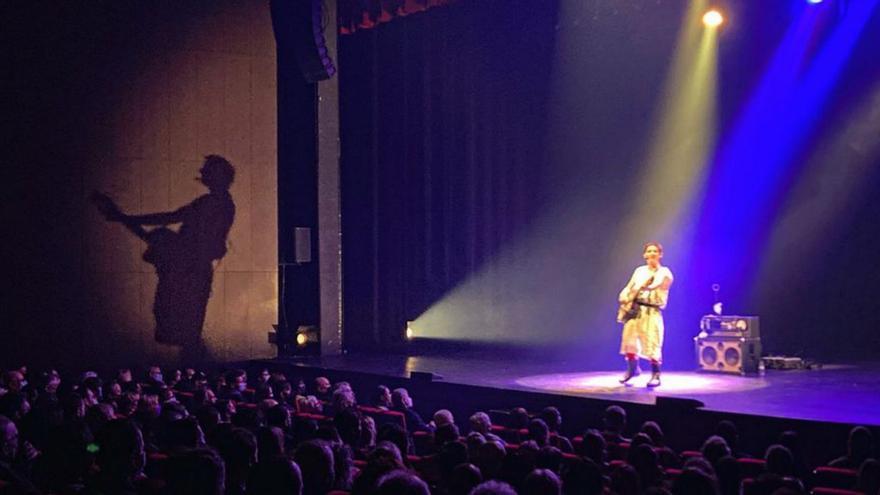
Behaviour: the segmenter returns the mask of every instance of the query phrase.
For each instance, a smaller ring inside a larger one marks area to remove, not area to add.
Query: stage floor
[[[645,388],[650,372],[633,379],[633,386],[622,386],[617,381],[623,370],[601,370],[585,371],[582,362],[560,359],[550,360],[518,355],[513,357],[489,353],[458,352],[452,355],[413,355],[390,353],[379,355],[352,355],[316,358],[294,358],[285,361],[302,366],[312,366],[344,371],[352,371],[406,378],[411,371],[430,372],[441,376],[442,382],[646,404],[653,404],[658,396],[697,399],[705,404],[704,409],[721,412],[853,424],[880,425],[880,362],[846,365],[825,364],[820,369],[804,370],[768,370],[763,377],[681,371],[663,372],[662,386],[655,389]]]

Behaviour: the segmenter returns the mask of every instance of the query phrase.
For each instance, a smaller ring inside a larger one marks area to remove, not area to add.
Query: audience
[[[601,431],[590,428],[572,442],[562,434],[562,412],[549,405],[533,415],[523,408],[511,409],[504,427],[493,428],[489,415],[479,410],[467,418],[467,437],[463,437],[450,409],[438,409],[426,425],[407,389],[379,386],[370,407],[359,407],[352,384],[318,377],[311,397],[299,378],[290,380],[280,373],[261,368],[250,386],[244,369],[228,370],[216,376],[190,368],[164,372],[158,365],[149,367],[138,384],[129,369],[120,370],[105,381],[91,370],[68,381],[55,370],[29,374],[25,367],[0,373],[0,493],[103,494],[306,494],[347,493],[355,495],[396,494],[586,494],[591,495],[703,494],[738,495],[804,493],[814,480],[796,433],[788,430],[778,436],[779,443],[768,446],[763,460],[752,460],[739,449],[740,435],[734,422],[721,421],[700,447],[700,455],[690,454],[683,466],[657,422],[647,420],[633,437],[627,437],[627,413],[617,404],[606,408]],[[846,454],[828,464],[852,470],[850,489],[874,495],[880,490],[880,463],[874,457],[873,435],[865,426],[851,429]]]

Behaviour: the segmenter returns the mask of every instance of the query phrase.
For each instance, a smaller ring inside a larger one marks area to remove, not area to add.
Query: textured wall
[[[100,364],[178,360],[180,348],[155,342],[152,306],[158,277],[153,266],[140,259],[146,245],[120,225],[105,222],[87,198],[94,189],[109,194],[127,214],[175,210],[208,191],[195,178],[206,154],[224,155],[236,168],[236,177],[230,191],[237,211],[227,241],[227,254],[216,264],[203,334],[208,356],[191,356],[223,360],[271,356],[265,333],[277,319],[276,82],[275,49],[267,0],[206,2],[98,2],[70,7],[59,1],[51,8],[16,7],[8,13],[13,54],[7,61],[15,76],[5,84],[18,124],[11,131],[17,143],[12,152],[12,226],[21,236],[20,242],[5,244],[16,263],[3,285],[12,345],[0,351],[2,359],[61,365],[89,359]]]

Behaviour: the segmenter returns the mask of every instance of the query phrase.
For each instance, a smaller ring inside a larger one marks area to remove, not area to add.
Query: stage
[[[880,425],[880,363],[828,364],[809,370],[767,370],[763,376],[746,376],[683,370],[662,372],[662,386],[655,389],[645,387],[651,371],[646,370],[627,387],[617,383],[624,369],[616,369],[592,370],[581,360],[558,358],[548,359],[541,355],[480,350],[458,350],[450,353],[393,351],[379,355],[350,355],[331,357],[289,358],[280,361],[300,367],[406,378],[412,371],[429,372],[440,377],[434,379],[444,383],[508,390],[647,405],[653,405],[659,397],[694,399],[704,403],[703,410],[708,411],[785,419],[852,424]]]

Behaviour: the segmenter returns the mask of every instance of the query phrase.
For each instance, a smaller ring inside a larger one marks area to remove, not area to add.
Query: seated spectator
[[[739,432],[737,426],[732,421],[726,420],[722,420],[717,424],[715,432],[716,435],[724,438],[730,451],[732,456],[738,459],[741,458],[751,458],[752,456],[747,453],[740,450],[739,447]]]
[[[281,381],[278,381],[273,384],[273,390],[276,390],[276,398],[279,402],[287,407],[293,407],[295,404],[295,396],[292,384],[285,380]]]
[[[18,369],[6,371],[2,375],[2,380],[0,380],[0,389],[5,390],[5,393],[13,393],[22,394],[25,382],[25,377],[23,372]]]
[[[714,468],[715,464],[720,458],[730,455],[732,455],[724,438],[716,435],[712,435],[702,444],[701,451],[702,455]]]
[[[559,433],[559,429],[562,423],[562,417],[557,407],[549,406],[543,409],[540,416],[547,425],[550,432],[550,443],[565,453],[573,453],[574,449],[570,440]]]
[[[258,388],[261,385],[270,385],[271,374],[267,368],[262,368],[256,377],[257,381],[254,388]]]
[[[269,399],[275,399],[274,391],[271,385],[267,383],[260,383],[256,385],[254,392],[254,402],[260,402]]]
[[[478,432],[488,441],[495,441],[500,442],[503,446],[506,443],[499,437],[493,433],[491,431],[492,424],[489,415],[482,411],[478,411],[469,418],[470,430],[472,432]]]
[[[115,419],[115,414],[113,406],[108,403],[101,403],[87,410],[85,418],[85,422],[91,432],[99,432],[106,423]]]
[[[537,469],[548,469],[558,474],[562,472],[561,471],[563,456],[561,450],[551,445],[545,445],[540,450],[536,458],[535,464]]]
[[[658,488],[662,486],[664,479],[664,474],[659,462],[658,456],[651,445],[647,444],[641,444],[634,448],[630,447],[628,461],[639,475],[640,485],[642,490],[647,490],[650,488]]]
[[[451,442],[458,441],[460,437],[459,431],[456,425],[452,423],[446,423],[436,429],[434,433],[434,447],[438,450],[442,448],[446,443]]]
[[[540,447],[542,447],[549,444],[550,432],[545,422],[541,419],[535,418],[529,422],[528,429],[528,438],[536,443]]]
[[[193,395],[192,405],[197,409],[204,406],[212,406],[217,404],[217,398],[213,390],[206,386],[202,386],[194,390]]]
[[[461,441],[456,440],[454,441],[446,442],[439,450],[436,456],[437,461],[440,467],[440,473],[443,480],[448,480],[452,473],[453,469],[457,466],[468,462],[468,457],[467,446]]]
[[[393,407],[391,390],[387,386],[383,385],[379,385],[376,390],[376,394],[373,401],[372,406],[384,410],[389,410]]]
[[[352,488],[353,482],[356,472],[354,465],[354,457],[352,447],[339,442],[330,444],[333,455],[334,463],[334,481],[333,490],[350,491]]]
[[[522,492],[532,495],[561,495],[561,482],[558,476],[552,471],[548,469],[535,469],[527,475],[523,483],[523,488]]]
[[[204,406],[196,411],[196,418],[206,438],[210,437],[221,421],[221,415],[215,406]]]
[[[872,457],[873,449],[873,437],[870,430],[862,426],[857,426],[850,431],[849,435],[846,455],[833,460],[829,464],[829,466],[851,469],[858,469],[865,460]]]
[[[131,370],[127,368],[122,368],[117,370],[116,379],[121,384],[132,383],[133,381]]]
[[[166,475],[166,484],[164,492],[170,495],[224,495],[224,493],[237,493],[226,491],[224,483],[226,478],[223,461],[214,450],[205,448],[186,450],[172,455],[167,462]]]
[[[468,495],[476,486],[480,484],[483,480],[480,470],[472,464],[464,463],[454,467],[448,484],[449,486],[448,495]]]
[[[30,411],[31,407],[29,402],[23,393],[10,391],[4,395],[0,396],[0,415],[5,416],[14,422],[19,423],[24,416]],[[83,403],[82,417],[84,417],[85,411],[85,406]]]
[[[446,424],[454,424],[454,419],[453,415],[450,410],[444,409],[440,409],[434,413],[432,421],[432,426],[437,427],[442,426]]]
[[[716,480],[710,475],[701,470],[692,468],[685,468],[675,479],[672,484],[671,491],[673,495],[716,495],[719,493]]]
[[[880,461],[873,459],[866,459],[859,468],[857,483],[855,487],[856,490],[866,494],[876,494],[880,493]]]
[[[479,448],[487,442],[483,435],[477,432],[471,432],[466,436],[464,440],[467,447],[468,453],[468,458],[472,461],[478,457]]]
[[[581,455],[595,462],[604,472],[608,466],[607,459],[606,441],[604,436],[597,429],[588,429],[583,435]]]
[[[776,444],[769,446],[765,454],[765,468],[767,472],[783,477],[789,477],[794,475],[794,459],[792,453],[786,447]]]
[[[374,493],[380,478],[386,474],[393,471],[405,469],[402,458],[401,453],[395,444],[388,442],[379,442],[375,448],[367,454],[366,465],[354,481],[352,489],[352,495],[364,495]]]
[[[621,406],[614,405],[607,407],[603,418],[604,428],[602,434],[606,442],[621,443],[627,443],[631,440],[623,435],[626,427],[626,412]]]
[[[102,394],[106,402],[110,403],[115,405],[122,397],[122,387],[117,380],[112,380],[105,383]]]
[[[244,401],[244,397],[243,394],[247,388],[247,376],[245,371],[241,369],[229,370],[225,375],[224,385],[220,388],[217,389],[220,398],[240,402]]]
[[[295,410],[300,413],[321,414],[323,411],[323,404],[314,396],[297,396],[295,400]]]
[[[670,448],[665,443],[665,436],[659,424],[653,421],[645,421],[639,431],[649,436],[655,449],[658,454],[660,460],[660,464],[665,468],[677,468],[680,464],[680,459],[677,453]]]
[[[490,480],[480,484],[471,491],[469,495],[517,495],[517,493],[509,484],[496,480]]]
[[[387,423],[380,427],[377,436],[377,442],[389,441],[397,446],[405,460],[411,449],[410,437],[404,429],[399,425],[395,423]]]
[[[505,462],[507,455],[505,447],[501,442],[495,441],[488,441],[479,447],[474,462],[480,470],[484,479],[500,479],[502,475]]]
[[[732,456],[724,456],[716,462],[716,472],[718,485],[721,495],[739,495],[742,478],[740,471],[740,465],[736,458]]]
[[[333,423],[337,431],[342,442],[353,448],[360,448],[362,420],[361,422],[361,415],[356,408],[350,407],[341,410],[334,415]]]
[[[398,470],[388,473],[379,480],[377,489],[375,493],[378,495],[432,495],[426,483],[417,476],[405,470]]]
[[[248,474],[252,466],[257,462],[257,442],[253,433],[245,428],[237,427],[226,429],[218,430],[214,443],[225,464],[225,487],[227,495],[245,493]]]
[[[332,393],[331,400],[331,406],[327,414],[330,415],[334,415],[343,410],[356,407],[357,403],[355,395],[351,388],[346,387],[342,387],[337,389]]]
[[[798,433],[794,431],[788,430],[780,434],[778,443],[788,448],[794,457],[794,476],[803,480],[807,479],[810,474],[805,458]]]
[[[247,486],[247,495],[300,495],[302,491],[302,474],[300,468],[293,460],[283,457],[278,457],[267,460],[262,460],[253,467],[249,475]]]
[[[309,440],[300,444],[295,451],[294,460],[300,466],[303,477],[303,495],[323,495],[333,488],[335,479],[334,458],[330,446],[322,440]]]
[[[321,376],[316,378],[314,382],[314,395],[317,399],[322,401],[329,402],[332,398],[331,383],[329,379],[325,377]]]
[[[257,462],[266,461],[282,456],[286,453],[285,438],[284,433],[280,428],[272,426],[266,426],[259,429],[256,436],[257,442]]]
[[[89,450],[89,446],[94,444],[94,438],[90,429],[84,421],[70,421],[52,427],[48,436],[48,443],[44,445],[42,454],[35,458],[31,477],[45,493],[68,493],[82,487],[94,464],[94,455]]]
[[[600,468],[597,464],[589,459],[581,458],[568,460],[567,468],[563,470],[562,479],[563,493],[566,495],[601,495],[605,489],[604,481],[604,477]]]
[[[144,440],[140,430],[132,420],[114,420],[105,425],[96,438],[97,449],[96,464],[99,469],[96,475],[87,481],[87,493],[132,493],[137,491],[136,482],[142,475],[142,471],[145,465],[145,460]]]
[[[153,388],[157,388],[161,386],[165,386],[164,377],[161,368],[157,365],[153,365],[149,367],[146,378],[144,382],[147,387]]]
[[[408,432],[423,431],[432,431],[432,429],[423,421],[421,417],[413,408],[413,401],[408,391],[404,388],[398,388],[393,391],[392,396],[392,410],[400,412],[404,414]]]
[[[33,463],[37,455],[36,451],[28,445],[24,450],[20,448],[24,442],[20,441],[18,428],[14,422],[6,416],[0,415],[0,480],[8,483],[15,489],[10,491],[18,490],[24,493],[35,493],[36,491],[29,479]]]
[[[375,421],[372,417],[365,415],[361,415],[360,440],[358,446],[359,449],[371,449],[376,446],[377,438],[377,430]]]

